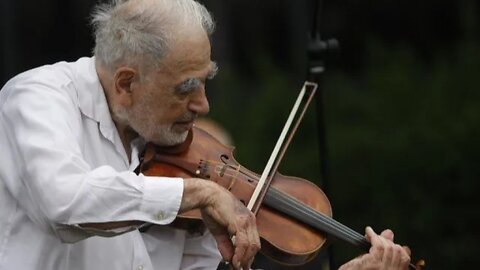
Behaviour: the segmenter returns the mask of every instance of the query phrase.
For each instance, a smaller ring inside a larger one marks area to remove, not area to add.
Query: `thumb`
[[[234,252],[234,248],[231,240],[228,234],[226,233],[216,233],[218,234],[213,234],[214,239],[216,240],[217,246],[218,249],[221,255],[224,260],[230,262],[233,256]]]
[[[226,261],[230,261],[233,256],[234,250],[233,244],[226,228],[223,227],[204,211],[202,211],[202,218],[204,223],[216,241],[217,247],[222,257]]]

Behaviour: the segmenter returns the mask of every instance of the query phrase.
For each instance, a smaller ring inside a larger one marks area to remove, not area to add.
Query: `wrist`
[[[216,197],[217,192],[219,191],[219,187],[215,183],[203,179],[195,178],[184,178],[184,188],[183,192],[182,201],[179,212],[181,213],[189,210],[196,209],[202,209],[213,205]]]

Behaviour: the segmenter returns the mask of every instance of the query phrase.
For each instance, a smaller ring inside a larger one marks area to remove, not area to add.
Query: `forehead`
[[[210,42],[206,33],[202,32],[200,33],[186,34],[182,35],[175,39],[175,41],[167,54],[163,60],[159,72],[166,73],[171,76],[175,76],[186,73],[197,73],[208,72],[212,68],[211,61],[211,51]]]

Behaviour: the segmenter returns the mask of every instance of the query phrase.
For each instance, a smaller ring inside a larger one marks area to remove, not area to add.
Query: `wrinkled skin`
[[[366,229],[366,238],[372,245],[368,253],[353,259],[340,267],[339,270],[407,270],[410,262],[410,252],[407,247],[403,247],[393,242],[394,238],[394,233],[390,230],[385,230],[379,236],[374,232],[372,228],[368,227]]]

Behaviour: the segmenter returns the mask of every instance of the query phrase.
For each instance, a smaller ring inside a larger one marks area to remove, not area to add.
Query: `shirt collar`
[[[89,58],[85,57],[78,60],[74,63],[73,73],[74,71],[74,82],[79,102],[80,111],[87,117],[97,122],[98,122],[101,134],[115,145],[120,153],[124,153],[125,151],[119,135],[110,113],[105,93],[102,87],[96,70],[94,57]]]
[[[96,70],[94,57],[89,58],[85,57],[75,61],[75,67],[73,70],[75,79],[74,82],[79,102],[79,106],[82,113],[89,118],[99,123],[100,129],[103,135],[108,139],[114,142],[115,133],[117,132],[116,127],[111,117],[104,91],[100,83]]]

